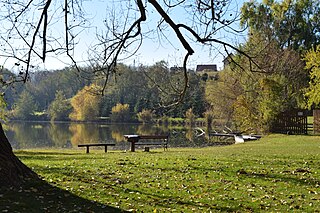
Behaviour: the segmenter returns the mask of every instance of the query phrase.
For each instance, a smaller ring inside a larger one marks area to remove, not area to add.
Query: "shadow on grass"
[[[143,189],[130,189],[126,188],[127,192],[130,193],[134,192],[143,195],[145,195],[154,199],[154,204],[158,204],[157,205],[167,209],[174,209],[178,206],[185,209],[190,209],[186,212],[207,212],[211,211],[220,212],[254,212],[252,208],[248,207],[246,207],[243,205],[234,200],[229,200],[225,202],[220,202],[219,207],[215,202],[209,203],[201,203],[196,201],[192,201],[192,199],[188,200],[184,200],[184,199],[178,196],[170,195],[166,195],[162,194],[162,195],[150,192],[147,192]],[[182,211],[177,211],[180,212],[184,212]],[[202,211],[199,210],[202,209]]]
[[[61,189],[57,187],[53,186],[46,182],[41,180],[37,180],[35,181],[31,181],[28,183],[17,189],[0,189],[0,212],[28,212],[30,213],[47,212],[112,212],[117,213],[126,211],[120,209],[109,206],[104,205],[100,203],[88,200],[77,196],[67,191]]]
[[[115,154],[117,155],[122,154],[127,154],[129,153],[119,151],[115,152],[109,151],[106,153],[101,149],[93,149],[96,151],[98,150],[98,152],[85,153],[80,150],[78,151],[80,152],[70,152],[70,153],[62,151],[60,152],[54,152],[48,151],[48,152],[26,151],[16,151],[15,154],[22,160],[45,160],[43,159],[54,161],[61,161],[73,159],[72,158],[74,155],[75,157],[74,159],[81,160],[85,161],[86,160],[94,158],[95,160],[104,159],[105,159],[106,156],[111,155],[111,156]],[[144,153],[152,155],[156,155],[157,154],[161,155],[164,151],[155,150],[148,152],[143,151],[139,150],[139,151],[133,153],[129,152],[131,154],[139,154]]]
[[[65,155],[69,156],[74,155],[79,155],[79,153],[77,152],[64,152],[64,150],[60,151],[62,152],[52,151],[31,151],[21,150],[17,150],[14,152],[18,155],[23,155],[27,156],[32,155],[62,155],[66,156]]]
[[[48,160],[57,161],[70,160],[74,155],[74,159],[82,160],[86,160],[91,159],[94,157],[96,159],[105,159],[105,157],[104,155],[112,154],[111,152],[107,153],[101,152],[100,156],[100,157],[94,154],[93,155],[80,152],[68,153],[61,151],[63,152],[36,152],[30,151],[32,152],[24,151],[19,151],[14,153],[22,160]]]
[[[290,174],[274,174],[252,173],[248,172],[244,173],[240,175],[244,175],[251,178],[256,178],[268,180],[272,180],[276,182],[285,182],[293,184],[298,185],[315,186],[320,184],[320,179],[307,177],[300,177],[304,175],[303,174],[297,175],[294,177],[290,176],[291,172]]]

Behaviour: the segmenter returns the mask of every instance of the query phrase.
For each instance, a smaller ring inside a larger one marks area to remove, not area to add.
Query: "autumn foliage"
[[[129,104],[124,104],[118,103],[116,106],[112,107],[112,111],[111,118],[112,121],[119,122],[130,121],[131,116],[130,115]]]
[[[94,92],[97,91],[98,88],[99,87],[93,84],[89,86],[86,86],[75,95],[71,100],[71,104],[73,108],[73,110],[69,117],[72,120],[82,121],[87,120],[94,120],[98,117],[99,113],[99,109],[100,101],[101,97]]]

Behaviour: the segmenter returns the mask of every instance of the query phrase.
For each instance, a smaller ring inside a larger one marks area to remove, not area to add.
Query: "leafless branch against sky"
[[[238,6],[234,0],[195,0],[191,1],[179,0],[164,0],[160,1],[152,0],[96,1],[74,0],[62,0],[58,1],[46,0],[13,1],[2,0],[0,12],[0,56],[4,64],[13,62],[16,70],[19,70],[19,78],[15,80],[27,81],[30,71],[36,69],[39,63],[46,63],[49,57],[55,57],[67,66],[73,66],[81,73],[81,67],[89,65],[94,68],[92,72],[83,76],[106,80],[103,89],[105,89],[109,80],[116,72],[117,63],[124,63],[141,52],[142,46],[151,42],[163,46],[170,46],[182,52],[180,65],[183,69],[184,84],[179,91],[179,99],[174,102],[180,102],[184,97],[188,84],[187,68],[191,58],[201,45],[207,47],[212,51],[216,50],[220,51],[225,49],[229,52],[236,51],[242,53],[236,46],[227,39],[227,33],[239,33],[240,31],[236,24],[239,17]]]

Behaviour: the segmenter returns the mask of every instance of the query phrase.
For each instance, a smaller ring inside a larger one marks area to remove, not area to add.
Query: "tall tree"
[[[99,115],[99,109],[101,97],[97,95],[96,94],[96,93],[99,89],[99,87],[93,84],[89,86],[86,86],[81,90],[71,99],[71,103],[73,110],[70,115],[69,117],[73,120],[79,121],[90,120],[96,120]]]
[[[69,100],[67,99],[66,98],[63,92],[63,91],[60,90],[56,92],[56,93],[54,101],[50,104],[48,109],[48,113],[52,121],[57,120],[67,120],[70,112],[71,112],[71,105]]]
[[[239,76],[228,67],[226,67],[223,71],[219,72],[219,78],[210,80],[206,82],[205,91],[205,96],[206,100],[210,107],[210,114],[216,119],[220,121],[224,121],[221,126],[229,125],[232,119],[233,115],[234,109],[233,105],[237,98],[243,91],[239,81]]]
[[[242,15],[241,19],[243,25],[248,24],[251,33],[261,32],[267,41],[277,41],[281,48],[287,47],[297,50],[307,50],[320,43],[320,5],[318,0],[284,0],[280,1],[270,0],[263,0],[262,2],[254,0],[255,1],[246,2],[241,9]]]
[[[310,73],[310,77],[309,86],[305,91],[305,95],[307,98],[307,105],[310,109],[312,107],[316,107],[318,108],[320,104],[320,45],[318,45],[315,50],[310,50],[305,54],[304,59],[306,63],[306,65],[305,69],[309,71]]]
[[[307,85],[308,74],[303,69],[304,65],[298,52],[287,48],[281,49],[277,42],[267,41],[263,35],[259,33],[251,35],[249,41],[242,47],[251,52],[255,57],[255,61],[259,66],[250,67],[250,65],[242,56],[238,55],[233,57],[233,63],[222,72],[218,81],[208,82],[207,90],[207,96],[214,110],[225,118],[233,119],[237,125],[236,127],[244,131],[248,130],[253,128],[258,131],[268,131],[273,120],[278,113],[286,110],[303,106],[303,93],[304,89]],[[238,64],[241,66],[234,66]]]
[[[308,81],[308,73],[303,70],[304,63],[301,58],[300,54],[320,43],[320,6],[318,0],[297,0],[267,1],[260,2],[256,1],[246,2],[241,9],[242,13],[241,20],[243,25],[248,25],[250,33],[246,48],[251,48],[255,56],[255,60],[259,66],[254,68],[255,72],[259,74],[251,80],[259,82],[259,87],[254,90],[259,91],[255,96],[255,100],[259,100],[259,104],[254,104],[257,106],[254,118],[258,118],[259,121],[263,121],[259,126],[268,126],[274,117],[280,112],[289,109],[303,107],[303,93]],[[248,94],[254,93],[246,93],[238,101],[238,109],[242,106],[251,106],[252,100],[248,101]],[[238,118],[244,118],[243,112],[246,110],[238,110],[239,115]],[[251,111],[247,111],[247,116]],[[257,76],[260,76],[257,80]]]
[[[20,95],[18,100],[14,109],[14,117],[20,119],[24,120],[32,118],[34,115],[35,110],[36,112],[37,107],[35,103],[35,101],[33,97],[30,93],[25,90],[20,94]]]

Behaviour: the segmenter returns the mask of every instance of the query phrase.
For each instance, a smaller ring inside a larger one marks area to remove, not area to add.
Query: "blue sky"
[[[166,39],[163,39],[159,42],[152,39],[145,39],[139,51],[131,58],[125,61],[126,64],[131,65],[151,65],[162,60],[168,62],[169,66],[182,66],[182,63],[185,51],[177,39],[175,34],[171,31],[167,29],[166,34]],[[103,29],[103,20],[107,17],[108,11],[106,7],[108,3],[110,7],[110,2],[118,3],[122,1],[119,1],[88,0],[83,2],[83,7],[89,18],[90,22],[87,29],[81,32],[81,33],[78,37],[78,45],[74,52],[78,61],[80,61],[86,57],[87,50],[90,45],[95,42],[95,31],[98,30]],[[218,68],[222,68],[223,55],[225,55],[224,50],[218,46],[212,51],[200,45],[190,42],[195,51],[194,55],[189,59],[188,67],[194,70],[197,64],[217,64]],[[67,66],[70,61],[65,55],[49,55],[44,65],[39,62],[39,69],[46,69],[50,70],[55,69],[59,69]],[[245,37],[245,33],[242,35],[235,35],[221,30],[215,37],[234,44],[238,44],[244,41]],[[144,24],[143,29],[148,30],[154,29],[155,25],[159,19],[159,15],[149,6],[147,7],[149,20]],[[173,19],[185,22],[189,18],[190,14],[186,14],[183,10],[177,10],[173,15]],[[56,24],[54,31],[51,32],[62,37],[63,33],[63,22]],[[235,0],[231,9],[239,11],[243,0]],[[156,34],[152,34],[148,36],[156,38]],[[120,19],[125,14],[119,14]],[[10,60],[5,64],[10,66]],[[238,26],[233,27],[238,28]]]
[[[185,53],[185,51],[173,32],[169,30],[167,33],[167,40],[163,39],[159,43],[149,39],[145,39],[138,53],[126,62],[128,63],[137,65],[142,64],[147,65],[151,65],[161,60],[168,62],[169,66],[181,66]],[[194,43],[190,43],[195,50],[195,54],[189,59],[188,68],[195,69],[197,64],[217,64],[219,69],[223,67],[222,61],[225,54],[224,50],[220,46],[216,46],[217,50],[211,51],[202,45],[198,45]],[[86,5],[87,11],[96,11],[91,14],[96,18],[98,24],[101,19],[105,17],[106,11],[104,7],[105,3],[102,1],[89,1],[87,7]],[[221,31],[215,37],[234,44],[238,44],[244,41],[246,33],[234,35],[225,31]],[[153,29],[159,19],[157,13],[153,11],[153,9],[150,5],[147,7],[149,18],[143,29]],[[174,19],[185,23],[187,18],[191,14],[186,14],[185,11],[180,10],[174,12],[173,17]],[[232,5],[228,8],[231,10],[235,10],[239,13],[243,0],[234,0]],[[238,28],[238,25],[233,27]],[[95,8],[102,8],[98,10]]]

